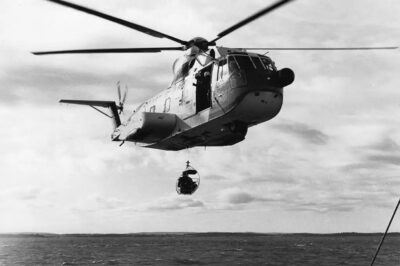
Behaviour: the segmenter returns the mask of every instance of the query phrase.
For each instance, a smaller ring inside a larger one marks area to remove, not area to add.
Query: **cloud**
[[[119,198],[115,197],[110,197],[94,194],[80,199],[74,204],[67,208],[72,212],[78,215],[82,216],[89,214],[103,214],[107,212],[118,213],[123,213],[125,209],[129,208],[130,204],[129,201],[123,200]]]
[[[94,198],[95,202],[99,204],[100,208],[105,209],[110,209],[108,210],[120,208],[126,205],[127,204],[126,202],[116,198],[108,198],[99,196],[95,196]]]
[[[291,176],[287,176],[282,174],[281,175],[277,175],[259,176],[251,176],[242,180],[242,182],[249,183],[261,183],[280,184],[285,184],[289,185],[290,184],[294,184],[298,183],[298,180],[295,178]]]
[[[226,190],[228,191],[223,191],[220,196],[223,202],[225,202],[231,204],[246,204],[255,201],[257,198],[253,196],[248,193],[237,190]]]
[[[400,166],[400,156],[396,154],[400,153],[400,146],[392,138],[386,137],[381,140],[381,141],[360,147],[355,148],[355,151],[359,157],[359,162],[355,163],[348,164],[342,167],[342,170],[346,171],[357,170],[370,170],[383,168],[389,166]]]
[[[391,165],[400,166],[400,156],[398,155],[392,155],[380,154],[376,154],[378,155],[373,155],[367,156],[367,160],[371,162],[376,164],[387,165]]]
[[[287,207],[286,210],[290,211],[311,212],[321,213],[334,212],[349,212],[353,211],[356,207],[357,206],[345,205],[330,203],[326,203],[306,202],[302,202],[295,205]]]
[[[370,170],[379,168],[383,165],[380,165],[379,163],[372,161],[370,162],[364,162],[347,164],[341,167],[341,170],[345,172],[349,171],[360,170]]]
[[[37,187],[18,187],[16,188],[12,188],[1,192],[0,194],[0,198],[3,197],[3,200],[16,200],[29,201],[38,199],[41,193],[42,193],[42,189],[41,189]]]
[[[372,175],[370,176],[364,176],[348,178],[336,177],[326,178],[323,176],[318,177],[312,176],[299,178],[295,184],[287,185],[283,186],[279,184],[270,185],[270,183],[259,183],[256,188],[254,184],[244,183],[248,188],[229,188],[218,192],[217,197],[218,200],[212,208],[219,210],[245,210],[250,209],[265,210],[276,209],[288,211],[292,213],[303,212],[320,213],[343,212],[349,212],[360,209],[379,206],[381,208],[390,208],[399,182],[395,177],[381,177]]]
[[[318,145],[326,145],[329,139],[328,135],[319,130],[312,128],[309,126],[305,124],[294,122],[290,122],[292,123],[283,123],[275,125],[273,127],[278,130],[285,133],[294,135],[310,143]]]
[[[73,206],[68,209],[77,215],[96,214],[103,214],[107,212],[116,213],[120,215],[128,215],[138,213],[154,213],[176,211],[205,209],[206,205],[202,200],[194,199],[193,197],[181,196],[172,193],[170,196],[158,198],[158,199],[147,202],[136,204],[126,200],[122,200],[115,197],[107,197],[96,195],[90,196],[85,202],[79,203],[79,206]]]
[[[396,152],[400,151],[400,145],[398,145],[396,141],[395,142],[392,138],[386,137],[385,138],[380,141],[380,142],[367,146],[367,148],[372,149],[377,151],[386,152]]]
[[[368,171],[360,175],[355,174],[342,176],[336,172],[337,176],[326,178],[323,176],[310,178],[306,183],[304,179],[294,190],[283,190],[281,200],[279,206],[284,209],[291,211],[306,211],[319,213],[336,212],[346,212],[379,206],[379,208],[386,208],[391,206],[394,197],[393,194],[400,183],[396,176],[380,176],[377,172]]]
[[[256,195],[255,193],[250,193],[239,188],[229,188],[219,192],[218,197],[219,203],[221,203],[226,206],[227,205],[244,205],[249,204],[255,202],[259,202],[274,201],[277,199],[268,198]]]
[[[360,189],[352,191],[354,195],[350,195],[350,191],[336,192],[327,192],[325,195],[321,196],[314,194],[297,197],[294,197],[294,200],[286,200],[283,206],[286,210],[295,212],[302,211],[320,213],[343,212],[350,212],[364,208],[376,206],[384,208],[390,208],[394,204],[390,201],[393,197],[389,191],[374,191],[370,189],[361,192],[362,186],[360,184]]]
[[[205,180],[214,181],[227,181],[230,179],[225,176],[217,174],[208,174],[201,178],[204,178]]]
[[[133,210],[138,211],[146,212],[147,211],[157,211],[155,212],[171,211],[187,209],[195,209],[199,208],[200,209],[205,207],[205,203],[200,200],[195,199],[191,197],[175,195],[172,196],[161,198],[149,203],[133,208]]]
[[[149,68],[144,68],[131,74],[125,71],[108,75],[99,74],[105,70],[96,72],[67,67],[36,65],[11,66],[4,68],[0,76],[0,81],[2,85],[2,90],[0,90],[0,101],[5,104],[21,102],[48,104],[56,104],[60,98],[99,99],[105,99],[112,100],[117,98],[115,83],[119,80],[130,88],[131,93],[135,92],[135,98],[129,99],[137,102],[143,100],[155,93],[156,91],[166,87],[170,79],[160,80],[147,78],[153,73],[158,73],[162,72],[159,66],[153,66]],[[136,95],[140,91],[140,98]]]

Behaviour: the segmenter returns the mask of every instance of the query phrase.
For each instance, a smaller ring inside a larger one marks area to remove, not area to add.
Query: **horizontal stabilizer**
[[[114,101],[102,101],[82,100],[67,100],[63,99],[59,101],[61,102],[60,103],[74,104],[81,105],[87,105],[92,107],[96,109],[97,110],[99,110],[94,107],[99,107],[110,108],[111,111],[113,116],[112,117],[114,120],[115,127],[117,127],[121,125],[121,121],[118,112],[118,108],[119,108]]]
[[[115,102],[113,101],[100,101],[82,100],[66,100],[62,99],[64,100],[60,100],[60,103],[76,104],[81,105],[97,106],[102,107],[106,107],[104,108],[110,107],[113,103],[115,106]]]

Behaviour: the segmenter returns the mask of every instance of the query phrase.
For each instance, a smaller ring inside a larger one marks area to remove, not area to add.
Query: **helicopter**
[[[283,102],[283,89],[295,81],[295,73],[289,68],[278,69],[274,61],[266,55],[253,52],[259,50],[351,50],[396,49],[398,47],[347,47],[325,48],[229,48],[216,45],[217,41],[240,28],[294,0],[281,0],[270,5],[219,33],[216,38],[209,41],[202,37],[195,37],[188,41],[85,7],[62,0],[47,0],[47,1],[83,12],[118,24],[157,38],[165,38],[181,45],[173,47],[156,47],[66,50],[33,52],[34,55],[75,54],[130,53],[157,53],[167,51],[182,51],[182,55],[173,64],[173,80],[167,88],[141,104],[131,113],[126,121],[121,121],[121,116],[127,96],[127,90],[123,95],[119,84],[117,88],[119,101],[106,101],[62,99],[60,103],[87,105],[112,118],[114,129],[110,140],[122,143],[131,142],[142,147],[174,151],[200,146],[208,147],[233,145],[245,139],[248,128],[272,119],[280,112]],[[187,173],[198,173],[194,168],[189,171],[189,164],[187,164]],[[111,115],[104,112],[98,108],[109,108]]]

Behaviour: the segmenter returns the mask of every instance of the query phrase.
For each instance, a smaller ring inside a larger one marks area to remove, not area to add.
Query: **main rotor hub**
[[[185,48],[188,49],[194,46],[198,47],[201,51],[207,51],[210,44],[205,38],[200,37],[196,37],[192,39],[187,43],[187,44]]]

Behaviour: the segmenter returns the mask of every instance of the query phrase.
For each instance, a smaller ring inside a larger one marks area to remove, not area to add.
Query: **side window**
[[[235,57],[231,56],[228,59],[229,68],[229,72],[232,74],[239,71],[240,68],[239,67],[235,59]]]
[[[165,112],[169,112],[170,108],[170,104],[171,100],[172,99],[168,98],[165,100],[164,111]]]
[[[222,77],[226,79],[227,78],[229,74],[228,67],[227,63],[226,62],[223,66],[222,70],[223,74],[223,76]]]
[[[149,112],[155,112],[155,106],[154,105],[150,108]]]
[[[217,80],[221,80],[226,76],[228,75],[228,70],[227,61],[226,59],[221,61],[220,61],[219,65],[218,70]]]

